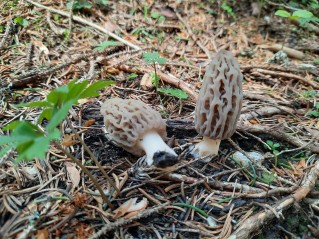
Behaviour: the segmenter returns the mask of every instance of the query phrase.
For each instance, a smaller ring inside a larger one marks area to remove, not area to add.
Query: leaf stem
[[[54,145],[60,150],[64,153],[74,162],[81,168],[84,173],[86,173],[93,183],[99,192],[104,202],[113,210],[114,208],[111,202],[107,197],[96,179],[89,171],[84,165],[82,165],[81,161],[76,158],[71,154],[55,141],[54,140]]]
[[[121,194],[119,189],[117,187],[113,181],[107,174],[101,165],[98,160],[93,153],[82,139],[78,133],[73,126],[72,123],[68,117],[66,118],[67,122],[71,129],[73,133],[77,138],[81,144],[82,144],[84,148],[88,153],[98,167],[101,171],[103,175],[108,181],[115,190],[116,190],[118,196],[119,195]]]

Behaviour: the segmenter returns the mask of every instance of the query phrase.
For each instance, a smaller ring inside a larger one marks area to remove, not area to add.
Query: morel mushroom
[[[143,156],[146,152],[146,161],[149,166],[153,164],[158,167],[164,167],[171,166],[177,163],[177,154],[164,141],[166,138],[166,124],[159,113],[141,101],[130,99],[111,98],[105,101],[101,107],[101,112],[104,117],[104,122],[109,139],[118,146],[137,156]]]
[[[214,56],[205,73],[202,86],[199,95],[195,110],[195,126],[196,130],[203,138],[203,140],[195,146],[191,153],[196,157],[210,156],[218,154],[219,146],[222,139],[230,138],[236,130],[236,124],[239,117],[242,105],[242,100],[243,96],[242,91],[242,80],[243,76],[240,70],[237,60],[233,57],[232,53],[225,50],[221,50]]]

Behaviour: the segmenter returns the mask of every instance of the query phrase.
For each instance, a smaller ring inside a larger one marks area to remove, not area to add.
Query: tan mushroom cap
[[[208,67],[204,76],[203,83],[199,95],[195,110],[195,128],[200,135],[208,137],[212,139],[223,139],[230,138],[236,130],[236,124],[239,117],[242,105],[242,100],[243,96],[242,91],[242,82],[243,76],[237,61],[233,56],[231,52],[224,50],[220,50],[214,57]]]
[[[164,141],[166,138],[166,125],[159,112],[156,111],[146,104],[139,100],[115,98],[105,100],[101,107],[101,112],[104,117],[104,122],[106,130],[109,134],[109,138],[119,146],[123,148],[127,151],[135,155],[140,156],[144,155],[144,150],[138,146],[139,141],[143,136],[146,133],[150,131],[156,131]]]

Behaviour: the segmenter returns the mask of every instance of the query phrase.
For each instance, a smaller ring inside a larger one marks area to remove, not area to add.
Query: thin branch
[[[77,22],[90,26],[110,36],[116,40],[117,40],[120,42],[137,50],[140,50],[141,48],[126,40],[120,37],[109,31],[101,26],[81,17],[77,16],[72,16],[72,19]],[[28,2],[33,5],[37,6],[37,7],[45,9],[49,11],[66,17],[70,17],[70,14],[66,12],[59,10],[51,8],[50,8],[39,3],[35,2],[31,0],[25,0]]]
[[[107,174],[101,165],[98,160],[86,144],[82,139],[74,128],[72,124],[72,123],[69,118],[66,118],[69,125],[73,133],[82,145],[83,145],[84,149],[85,149],[96,164],[104,176],[120,196],[120,191],[117,187],[113,181]]]
[[[96,187],[100,194],[104,202],[108,204],[109,207],[113,210],[114,208],[112,204],[105,194],[101,187],[100,186],[98,182],[95,178],[84,165],[82,165],[81,161],[76,158],[61,146],[56,142],[54,142],[54,145],[60,150],[68,156],[74,162],[81,168],[84,173],[86,173],[93,183],[95,187]]]

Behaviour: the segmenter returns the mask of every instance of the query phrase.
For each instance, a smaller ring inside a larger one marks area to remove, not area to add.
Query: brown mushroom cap
[[[160,135],[162,139],[166,140],[166,125],[159,112],[156,111],[141,101],[130,99],[113,98],[105,100],[101,107],[101,112],[104,117],[104,122],[106,129],[111,139],[119,146],[123,148],[127,151],[135,155],[140,156],[144,155],[144,150],[139,147],[139,140],[143,138],[144,134],[150,131],[156,131]]]
[[[195,110],[195,128],[200,135],[208,137],[212,139],[223,139],[230,138],[236,130],[236,124],[239,117],[242,105],[242,100],[243,96],[242,91],[242,82],[243,76],[237,61],[233,56],[231,52],[224,50],[220,50],[214,57],[208,67],[204,76],[203,83],[199,95]]]

